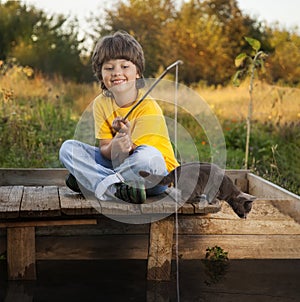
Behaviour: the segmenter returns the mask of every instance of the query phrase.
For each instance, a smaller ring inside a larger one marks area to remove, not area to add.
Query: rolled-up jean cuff
[[[113,184],[123,182],[124,180],[122,176],[118,173],[116,173],[106,177],[104,180],[99,183],[95,191],[95,194],[96,198],[101,199],[101,198],[104,194],[106,192],[107,188]]]

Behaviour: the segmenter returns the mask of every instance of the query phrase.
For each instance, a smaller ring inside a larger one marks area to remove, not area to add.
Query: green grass
[[[5,106],[6,110],[1,110],[0,121],[0,167],[60,167],[58,156],[58,151],[62,142],[68,138],[72,138],[77,121],[72,117],[70,109],[58,100],[43,100],[36,98],[26,100],[22,99],[18,100],[12,98],[7,100]]]

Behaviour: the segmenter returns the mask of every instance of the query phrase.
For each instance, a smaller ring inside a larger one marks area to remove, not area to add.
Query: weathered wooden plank
[[[36,260],[71,260],[110,259],[147,259],[148,249],[148,235],[126,235],[117,235],[89,236],[52,237],[45,236],[37,237],[36,240]]]
[[[224,251],[228,251],[228,255],[229,259],[300,259],[300,235],[246,235],[242,235],[187,235],[179,236],[179,255],[181,255],[182,259],[203,259],[205,256],[206,247],[220,246]],[[173,255],[175,255],[175,246],[173,249]]]
[[[195,208],[193,204],[191,203],[185,203],[181,208],[181,214],[194,214],[195,212]],[[197,204],[196,205],[197,207]]]
[[[148,254],[147,277],[148,280],[169,280],[171,271],[172,248],[173,242],[174,222],[174,218],[175,217],[171,216],[161,220],[151,223],[150,229],[149,250]]]
[[[206,201],[194,203],[194,212],[197,214],[206,214],[219,212],[221,208],[221,204],[220,201],[216,200],[215,203],[211,204],[210,204]]]
[[[42,187],[24,187],[24,193],[21,205],[20,214],[21,217],[48,217],[59,216],[61,215],[60,208],[58,192],[58,188],[55,186],[50,186]]]
[[[105,235],[101,236],[88,236],[52,237],[44,236],[36,238],[36,259],[41,260],[71,260],[79,259],[83,260],[104,259],[147,259],[148,253],[148,235]],[[229,252],[229,259],[300,259],[300,235],[246,235],[180,235],[178,243],[179,254],[182,259],[204,259],[207,247],[212,247],[216,245]],[[172,259],[175,259],[175,244],[173,240]]]
[[[150,223],[140,224],[134,224],[124,223],[108,218],[103,215],[99,216],[101,217],[97,216],[97,225],[77,225],[76,227],[71,225],[69,226],[57,226],[36,228],[36,236],[64,236],[62,237],[71,236],[88,236],[111,235],[129,235],[142,235],[140,234],[148,235],[149,233]],[[91,219],[93,223],[94,219]]]
[[[247,174],[251,171],[242,169],[240,170],[225,170],[225,174],[229,177],[238,188],[244,192],[247,192],[248,190],[248,185]]]
[[[16,218],[19,217],[19,211],[21,203],[23,192],[23,186],[0,186],[0,219],[12,218]]]
[[[172,291],[170,282],[163,282],[157,281],[153,281],[151,282],[147,282],[147,286],[146,301],[149,302],[170,302],[170,294]]]
[[[58,187],[59,193],[61,212],[67,215],[92,215],[101,213],[101,206],[99,202],[100,201],[95,200],[87,199],[81,194],[71,191],[69,188],[65,187]]]
[[[69,220],[65,219],[67,220],[47,220],[19,221],[14,221],[0,222],[0,228],[13,227],[41,227],[60,226],[68,226],[93,225],[97,224],[97,219],[75,219]]]
[[[64,168],[0,168],[0,186],[18,185],[31,186],[53,185],[62,186],[65,184],[65,177],[69,172]],[[225,173],[233,180],[246,178],[246,174],[249,173],[249,170],[226,170]]]
[[[18,228],[7,228],[7,252],[8,274],[8,278],[11,280],[32,280],[36,279],[35,254],[35,232],[34,227],[22,227]]]
[[[59,185],[61,186],[65,184],[65,178],[68,173],[67,169],[59,168],[54,168],[56,169],[51,168],[47,169],[48,168],[0,168],[0,186],[16,185],[33,186],[55,185]]]
[[[249,190],[249,183],[248,179],[244,178],[239,178],[235,180],[235,185],[243,192],[248,192]]]
[[[272,205],[276,208],[282,213],[289,216],[295,220],[299,225],[300,223],[300,202],[293,200],[271,200]]]
[[[272,221],[279,220],[281,221],[292,218],[286,214],[282,212],[274,205],[272,200],[267,200],[264,198],[260,199],[256,199],[253,203],[251,212],[247,215],[247,220],[259,220],[264,221],[262,220],[268,221],[266,220]],[[211,214],[207,215],[214,218],[232,220],[238,220],[242,219],[237,216],[229,205],[225,201],[221,201],[221,210],[216,213]]]
[[[299,206],[297,208],[298,211],[300,208],[300,196],[297,195],[271,182],[251,173],[250,172],[247,176],[249,181],[249,193],[261,198],[271,198],[277,200],[281,199],[284,200],[293,200],[299,202],[295,205]]]
[[[165,195],[163,199],[157,201],[151,202],[145,202],[147,203],[141,205],[141,212],[144,214],[170,214],[175,213],[176,209],[176,204],[174,200],[169,197],[170,196]]]
[[[140,215],[141,213],[141,205],[137,204],[132,204],[125,202],[119,201],[115,201],[111,200],[113,201],[99,201],[99,202],[101,206],[101,213],[105,215],[119,216],[126,215]]]
[[[300,235],[300,225],[292,219],[288,220],[271,220],[244,219],[240,219],[240,218],[228,220],[229,219],[219,219],[209,218],[205,216],[202,217],[198,216],[189,216],[181,215],[179,218],[179,234],[182,235],[186,234],[195,235],[203,234],[204,235],[266,235]]]

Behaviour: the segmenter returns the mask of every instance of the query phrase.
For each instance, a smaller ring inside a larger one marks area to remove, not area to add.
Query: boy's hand
[[[125,120],[121,117],[116,117],[113,122],[112,124],[112,128],[117,132],[128,133],[130,132],[130,122],[127,120]]]
[[[111,155],[112,159],[118,159],[119,162],[121,162],[131,153],[133,146],[132,140],[131,139],[130,126],[130,122],[127,120],[124,121],[121,117],[117,117],[113,122],[112,126],[115,130],[119,129],[118,130],[112,141],[112,153]]]
[[[130,135],[129,135],[125,132],[123,132],[119,131],[115,136],[113,139],[112,144],[112,152],[116,154],[124,153],[128,155],[132,148],[132,143]]]

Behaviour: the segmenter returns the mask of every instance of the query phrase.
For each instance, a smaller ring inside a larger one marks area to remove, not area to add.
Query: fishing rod
[[[168,66],[163,72],[155,81],[146,92],[142,97],[129,111],[122,120],[125,121],[128,117],[133,111],[136,107],[140,105],[141,103],[149,94],[155,87],[164,77],[171,69],[178,65],[184,64],[182,60],[177,60],[177,61]],[[115,131],[119,131],[121,129],[116,129],[114,128]]]

